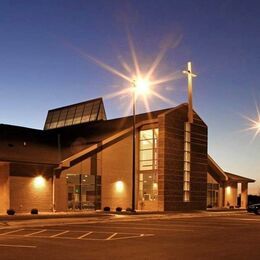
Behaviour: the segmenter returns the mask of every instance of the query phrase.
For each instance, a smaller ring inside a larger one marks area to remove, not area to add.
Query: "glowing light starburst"
[[[255,119],[253,119],[249,117],[243,115],[244,118],[248,121],[249,125],[249,127],[244,130],[247,131],[254,131],[253,141],[259,134],[260,136],[260,110],[257,104],[256,105],[257,118]]]
[[[112,98],[125,96],[131,94],[135,89],[135,98],[141,97],[143,100],[147,111],[150,111],[148,99],[149,96],[153,96],[172,106],[175,105],[173,101],[159,94],[155,87],[171,81],[176,80],[182,77],[182,75],[180,71],[163,76],[159,78],[155,78],[155,72],[158,68],[166,53],[168,49],[173,46],[166,45],[162,48],[148,69],[145,73],[142,71],[134,44],[128,32],[128,42],[131,56],[132,60],[132,67],[124,60],[122,56],[119,57],[119,62],[122,67],[124,72],[121,71],[86,53],[80,49],[70,45],[68,46],[81,55],[81,57],[86,58],[90,60],[99,66],[107,71],[129,83],[131,83],[122,89],[122,86],[119,91],[103,96],[106,99],[110,99]],[[127,111],[131,110],[131,104],[128,105]],[[133,83],[135,87],[133,89]]]

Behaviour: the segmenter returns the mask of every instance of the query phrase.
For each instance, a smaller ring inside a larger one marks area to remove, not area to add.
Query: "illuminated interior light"
[[[116,185],[116,191],[119,192],[123,192],[124,188],[124,183],[121,181],[117,181],[115,185]]]
[[[38,176],[34,178],[34,186],[37,188],[41,188],[45,186],[45,180],[42,176]]]

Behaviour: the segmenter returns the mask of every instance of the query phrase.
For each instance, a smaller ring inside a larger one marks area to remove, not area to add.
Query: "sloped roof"
[[[132,125],[133,116],[108,120],[102,120],[90,122],[53,129],[46,130],[42,130],[10,125],[0,124],[0,161],[19,162],[24,163],[57,164],[62,160],[76,153],[117,133],[128,128]],[[136,115],[136,123],[144,120],[157,118],[157,116],[169,110],[170,109],[165,109]],[[60,150],[58,143],[60,139]]]
[[[242,182],[255,182],[255,180],[253,179],[248,178],[234,174],[233,173],[225,172],[225,173],[228,177],[229,181]]]
[[[209,154],[208,156],[208,171],[215,179],[219,181],[236,182],[240,183],[243,182],[255,182],[255,180],[237,175],[224,171],[223,170],[213,159]]]
[[[208,157],[208,171],[212,176],[213,177],[218,181],[227,181],[228,179],[228,177],[222,169],[213,159],[209,154]]]
[[[132,115],[127,117],[108,120],[103,120],[86,123],[77,125],[54,129],[49,130],[45,131],[51,136],[60,136],[62,155],[62,160],[94,144],[98,143],[107,138],[128,128],[132,126],[133,120]],[[162,110],[154,111],[153,112],[136,115],[136,123],[150,119],[154,119],[169,109]]]

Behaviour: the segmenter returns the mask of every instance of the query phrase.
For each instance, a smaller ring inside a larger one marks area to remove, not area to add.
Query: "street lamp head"
[[[135,87],[136,93],[140,95],[145,95],[149,94],[150,88],[150,81],[147,79],[140,77],[136,79],[134,83]]]
[[[260,131],[260,121],[259,121],[255,123],[255,128],[258,130],[256,131]]]
[[[256,104],[257,114],[257,119],[253,119],[249,117],[245,116],[242,116],[248,121],[249,121],[250,124],[248,128],[245,129],[245,131],[246,131],[250,130],[255,132],[253,137],[253,141],[259,134],[260,136],[260,111],[257,105]]]

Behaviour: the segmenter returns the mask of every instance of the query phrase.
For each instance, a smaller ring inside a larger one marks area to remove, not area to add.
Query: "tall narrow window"
[[[149,129],[140,131],[140,136],[139,145],[140,149],[139,154],[139,172],[140,170],[139,179],[139,197],[140,201],[147,202],[157,201],[158,197],[158,173],[157,175],[158,161],[158,128],[153,129]]]
[[[190,166],[191,160],[191,153],[190,134],[191,134],[190,129],[190,123],[185,123],[185,127],[184,146],[184,171],[183,188],[184,196],[183,198],[184,202],[189,202],[190,200],[190,176],[191,164]]]

